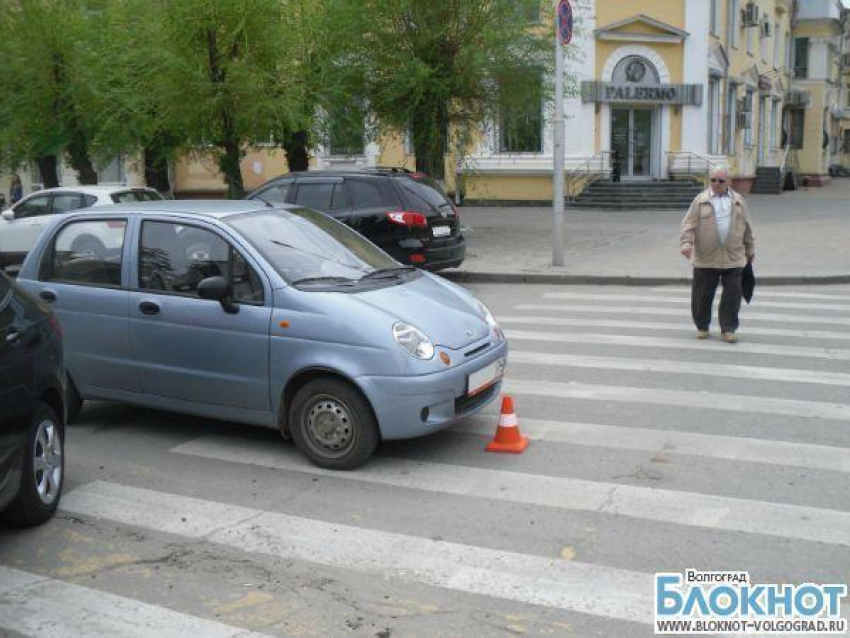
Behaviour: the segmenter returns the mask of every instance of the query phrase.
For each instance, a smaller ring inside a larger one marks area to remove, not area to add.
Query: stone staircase
[[[755,179],[750,194],[781,194],[783,189],[783,176],[780,167],[757,167]]]
[[[668,181],[594,181],[572,202],[568,203],[568,207],[625,212],[636,210],[684,210],[690,205],[693,199],[703,188],[699,182],[688,180],[680,180]]]

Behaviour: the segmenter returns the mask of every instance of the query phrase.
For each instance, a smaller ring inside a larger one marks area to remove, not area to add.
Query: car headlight
[[[480,301],[476,300],[479,308],[495,337],[498,341],[504,340],[504,336],[497,321],[492,313],[486,305]]]
[[[400,322],[393,325],[393,336],[396,342],[410,354],[418,359],[429,360],[434,357],[434,346],[429,337],[416,327],[406,323]]]

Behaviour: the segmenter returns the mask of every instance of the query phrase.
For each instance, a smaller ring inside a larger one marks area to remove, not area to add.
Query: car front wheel
[[[308,382],[296,393],[291,405],[289,416],[290,431],[297,446],[308,459],[317,466],[329,469],[346,470],[361,466],[371,455],[379,442],[378,427],[374,414],[368,402],[358,390],[342,380],[330,378],[321,378]]]
[[[46,404],[40,403],[37,408],[29,430],[23,461],[23,471],[18,495],[2,514],[2,518],[9,523],[21,526],[35,526],[46,522],[55,512],[59,503],[64,477],[64,465],[63,428],[54,411]]]

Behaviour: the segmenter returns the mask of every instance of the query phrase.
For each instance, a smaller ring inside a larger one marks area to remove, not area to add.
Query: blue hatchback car
[[[164,201],[103,207],[59,216],[47,227],[21,269],[18,280],[25,289],[51,304],[64,329],[69,391],[69,418],[79,411],[83,399],[103,399],[276,428],[293,439],[310,461],[325,468],[350,469],[366,461],[380,440],[409,438],[431,433],[481,409],[498,395],[509,347],[494,317],[482,303],[463,289],[436,276],[399,263],[347,226],[317,211],[299,207],[274,207],[255,201]],[[76,252],[72,247],[87,244],[80,239],[92,234],[111,238],[98,251]]]

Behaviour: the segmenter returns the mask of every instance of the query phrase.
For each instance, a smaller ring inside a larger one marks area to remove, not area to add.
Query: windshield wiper
[[[373,271],[361,277],[361,280],[368,279],[374,279],[394,277],[406,272],[416,271],[417,269],[411,266],[399,266],[395,267],[381,268]]]
[[[326,261],[339,264],[356,270],[364,270],[362,266],[345,262],[327,257],[328,256],[317,253],[274,239],[269,239],[270,242],[276,245],[314,256]]]
[[[317,276],[315,277],[309,277],[296,280],[290,283],[294,285],[298,285],[306,283],[353,283],[356,281],[347,277],[337,276]]]

